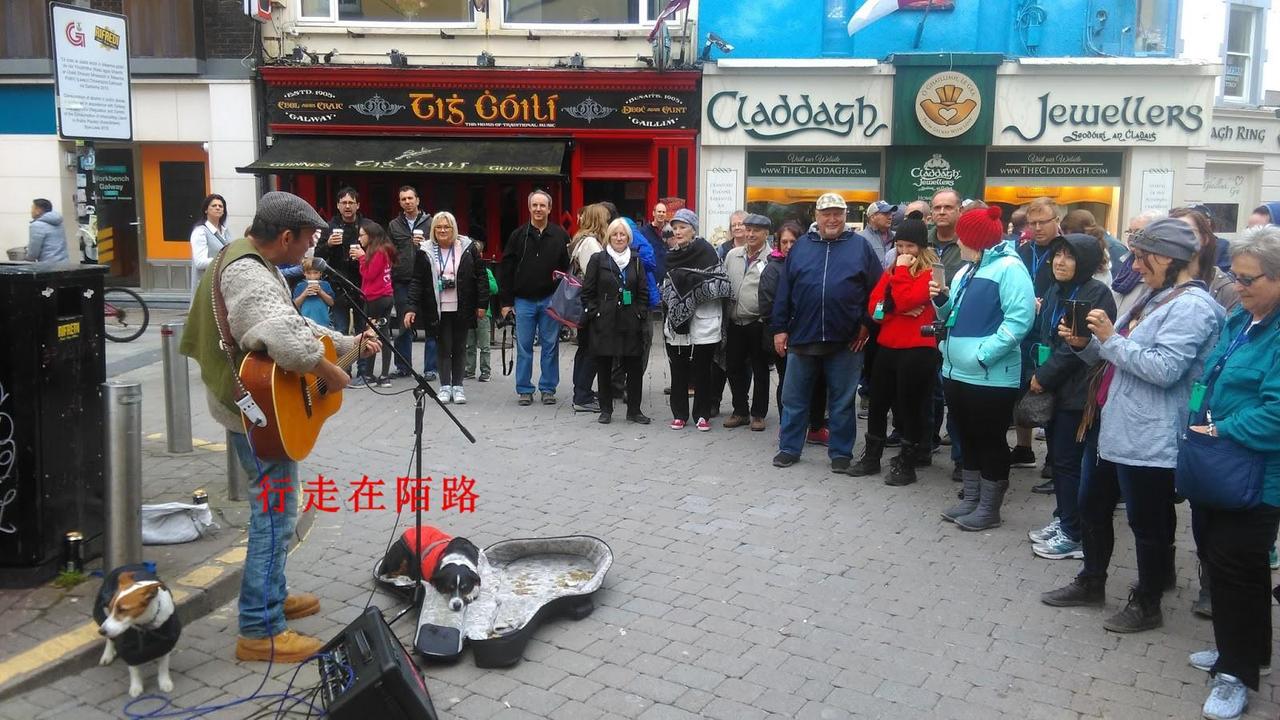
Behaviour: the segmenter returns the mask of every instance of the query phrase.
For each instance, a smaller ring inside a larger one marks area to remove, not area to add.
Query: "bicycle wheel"
[[[131,289],[119,287],[106,288],[103,293],[104,307],[104,332],[107,339],[116,342],[129,342],[141,336],[149,325],[149,308],[140,295]]]

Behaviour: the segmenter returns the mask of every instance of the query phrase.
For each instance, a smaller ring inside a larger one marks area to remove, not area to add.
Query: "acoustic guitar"
[[[329,389],[324,381],[314,374],[290,372],[279,367],[265,352],[255,351],[246,355],[240,365],[239,374],[242,382],[267,419],[266,425],[260,428],[242,415],[243,424],[259,457],[275,461],[301,461],[312,451],[324,422],[339,410],[342,404],[342,391]],[[364,337],[347,353],[338,358],[332,339],[323,335],[318,337],[323,347],[323,357],[345,369],[358,358],[365,344]]]

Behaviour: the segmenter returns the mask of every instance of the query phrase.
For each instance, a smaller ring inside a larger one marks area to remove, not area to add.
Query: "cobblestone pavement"
[[[937,518],[956,493],[943,454],[914,487],[890,488],[875,479],[830,474],[822,447],[808,446],[800,465],[782,471],[772,467],[777,415],[762,434],[716,427],[710,434],[666,429],[666,366],[656,349],[646,382],[644,408],[656,423],[598,425],[594,415],[574,414],[568,404],[570,353],[562,352],[561,405],[516,407],[511,377],[467,386],[469,405],[452,407],[480,440],[470,446],[436,407],[428,407],[425,472],[435,477],[463,473],[476,478],[477,508],[473,514],[442,513],[435,494],[427,520],[484,545],[509,537],[590,533],[609,542],[616,558],[591,616],[580,621],[558,620],[540,629],[520,664],[506,670],[478,670],[467,653],[457,665],[429,668],[426,681],[442,718],[724,718],[1126,718],[1197,717],[1207,690],[1206,674],[1187,666],[1186,653],[1211,645],[1212,629],[1187,611],[1195,593],[1195,567],[1186,506],[1179,507],[1178,588],[1165,596],[1165,628],[1124,637],[1101,629],[1103,615],[1117,610],[1136,578],[1131,537],[1118,514],[1118,542],[1106,609],[1052,609],[1037,602],[1039,593],[1069,581],[1079,562],[1039,560],[1031,554],[1025,531],[1048,521],[1052,500],[1028,493],[1039,473],[1016,469],[1003,528],[967,534]],[[298,621],[296,629],[328,639],[358,614],[370,596],[372,565],[393,530],[394,511],[343,511],[319,516],[308,539],[288,561],[292,587],[318,593],[325,602],[321,615]],[[303,473],[325,473],[344,486],[366,474],[390,480],[408,469],[414,417],[409,393],[384,398],[364,389],[348,393],[342,413],[330,423]],[[266,666],[234,662],[235,603],[187,627],[173,660],[176,706],[227,702],[254,692]],[[67,677],[2,704],[0,717],[17,719],[123,717],[128,682],[124,667],[114,666]],[[1264,677],[1261,692],[1252,695],[1248,718],[1275,718],[1280,712],[1276,688]],[[204,717],[246,718],[274,702],[258,698]],[[263,692],[280,692],[295,670],[276,666]],[[207,412],[196,395],[196,428],[209,428]],[[163,416],[148,412],[146,431],[163,430]],[[299,674],[295,689],[315,682],[309,666]],[[396,602],[379,592],[373,601],[391,611]],[[412,633],[407,621],[394,627],[404,640]]]

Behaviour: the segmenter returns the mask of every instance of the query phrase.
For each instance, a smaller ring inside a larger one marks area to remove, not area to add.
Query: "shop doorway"
[[[646,201],[648,196],[649,182],[644,180],[583,180],[582,185],[583,205],[608,201],[616,206],[621,216],[632,218],[642,225],[647,217]]]
[[[142,232],[145,251],[142,273],[143,286],[150,289],[190,291],[191,267],[190,233],[202,220],[201,207],[204,197],[209,193],[208,156],[200,144],[144,144],[140,151],[142,171]],[[237,238],[245,229],[232,227],[228,231]]]
[[[132,148],[118,148],[98,148],[95,154],[94,180],[97,187],[96,217],[97,221],[96,236],[98,262],[109,267],[106,282],[113,285],[140,285],[139,223],[134,156]]]

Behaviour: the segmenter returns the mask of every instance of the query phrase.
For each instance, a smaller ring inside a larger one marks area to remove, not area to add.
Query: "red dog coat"
[[[423,579],[429,580],[434,573],[437,564],[452,536],[432,526],[423,526],[418,528],[407,529],[402,535],[401,540],[412,554],[420,557],[421,566]]]

